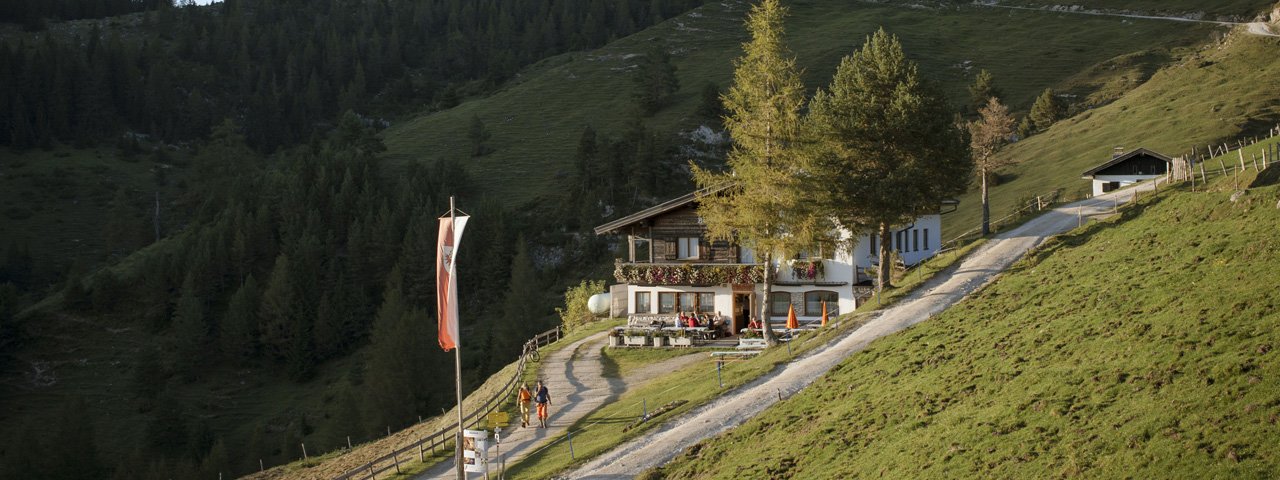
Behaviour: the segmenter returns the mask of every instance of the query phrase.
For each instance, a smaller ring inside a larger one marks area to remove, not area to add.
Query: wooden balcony
[[[635,285],[709,286],[724,284],[754,284],[762,282],[764,278],[764,265],[757,263],[750,264],[734,263],[628,263],[618,260],[615,264],[615,278],[618,282]]]

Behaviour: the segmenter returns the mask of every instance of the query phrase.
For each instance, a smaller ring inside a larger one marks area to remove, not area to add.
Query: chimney
[[[1113,148],[1112,159],[1117,158],[1124,155],[1125,154],[1125,150],[1123,146],[1117,146]]]

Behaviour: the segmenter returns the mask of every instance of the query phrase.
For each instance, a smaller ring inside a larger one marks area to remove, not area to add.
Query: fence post
[[[647,398],[643,399],[642,400],[642,408],[643,418],[647,418],[648,417],[647,408]]]
[[[717,360],[717,370],[716,370],[719,387],[723,389],[723,384],[721,372],[723,361],[721,360]]]
[[[352,446],[349,434],[346,438],[349,451],[351,448],[352,450]]]
[[[393,451],[393,462],[394,462],[397,474],[401,474],[402,473],[399,465],[398,456],[397,452]]]
[[[263,461],[260,457],[259,461],[260,467],[260,473],[265,471]]]
[[[419,460],[420,462],[424,462],[425,461],[424,454],[424,450],[421,442],[418,443],[419,456]]]
[[[571,456],[571,460],[576,460],[576,455],[575,457],[572,438],[572,432],[567,430],[566,433],[567,433],[569,450]]]
[[[305,443],[303,442],[301,445],[303,455],[303,459],[306,460],[308,457],[307,452],[305,447]]]

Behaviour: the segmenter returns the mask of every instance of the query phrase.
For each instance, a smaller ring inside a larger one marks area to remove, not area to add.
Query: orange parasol
[[[794,305],[789,306],[789,310],[786,324],[786,328],[791,329],[799,329],[798,321],[794,309]]]
[[[828,315],[827,304],[824,300],[822,303],[822,307],[821,326],[824,327],[828,324]]]

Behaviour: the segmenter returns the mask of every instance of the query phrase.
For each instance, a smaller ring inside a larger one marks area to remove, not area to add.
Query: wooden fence
[[[446,448],[458,430],[458,426],[455,422],[452,426],[429,434],[408,445],[391,452],[335,478],[335,480],[362,479],[376,479],[378,474],[392,472],[399,474],[401,464],[412,460],[416,456],[418,462],[425,461],[426,452]],[[485,416],[496,410],[513,394],[526,366],[528,356],[522,353],[516,371],[506,384],[480,407],[472,411],[464,417],[463,423],[474,429]],[[538,349],[560,339],[562,335],[561,327],[557,327],[532,337],[527,343]]]
[[[1194,148],[1188,153],[1175,159],[1173,168],[1167,177],[1170,182],[1190,182],[1193,192],[1197,185],[1197,181],[1202,185],[1206,183],[1209,176],[1220,176],[1235,175],[1236,179],[1233,188],[1240,191],[1239,174],[1251,168],[1259,173],[1280,160],[1280,141],[1264,145],[1246,159],[1244,149],[1280,136],[1280,124],[1268,131],[1265,137],[1250,137],[1237,140],[1234,146],[1227,143],[1222,144],[1220,148],[1211,144],[1207,146],[1207,155]],[[1234,150],[1237,154],[1236,158],[1232,160],[1228,154]],[[1206,167],[1210,160],[1216,158],[1217,162]]]

